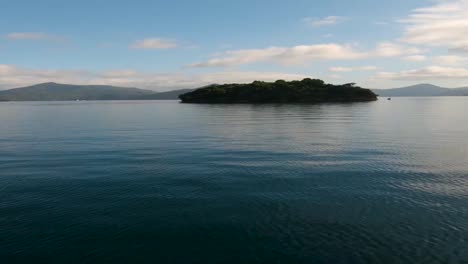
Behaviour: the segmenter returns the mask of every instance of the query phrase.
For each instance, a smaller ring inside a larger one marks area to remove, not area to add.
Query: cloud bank
[[[460,0],[458,1],[441,1],[437,4],[433,6],[414,10],[407,18],[400,20],[405,26],[404,34],[401,40],[407,43],[421,45],[434,46],[438,46],[447,48],[451,51],[464,53],[468,53],[468,0]]]
[[[296,80],[305,78],[310,76],[300,74],[296,74],[276,72],[263,72],[251,71],[247,72],[239,71],[224,71],[212,73],[204,73],[192,74],[179,72],[173,73],[160,73],[142,72],[130,70],[120,70],[97,72],[78,70],[74,71],[58,70],[42,70],[22,68],[11,65],[0,65],[0,89],[7,89],[47,82],[54,82],[72,84],[96,84],[143,88],[159,91],[164,91],[181,88],[195,88],[214,83],[244,83],[251,82],[255,80],[270,81],[274,81],[279,79],[290,80]]]
[[[430,66],[423,68],[397,72],[380,72],[376,77],[381,79],[396,80],[405,80],[416,81],[423,80],[446,79],[468,79],[468,69],[462,68],[447,67],[435,66]]]
[[[209,67],[233,67],[248,64],[263,62],[267,62],[279,64],[285,66],[302,64],[319,61],[348,60],[356,60],[374,57],[396,57],[406,55],[411,55],[423,53],[422,50],[388,42],[384,42],[377,45],[376,50],[366,51],[359,51],[349,44],[340,44],[334,43],[310,45],[302,45],[290,47],[270,47],[262,49],[252,49],[227,51],[218,55],[214,58],[206,61],[192,64],[188,67],[202,68]]]

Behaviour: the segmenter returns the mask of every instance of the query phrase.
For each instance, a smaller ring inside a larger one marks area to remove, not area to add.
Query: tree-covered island
[[[341,85],[337,85],[327,84],[321,80],[307,78],[301,81],[294,81],[288,82],[283,80],[279,80],[275,82],[267,82],[255,81],[249,84],[235,84],[213,85],[180,95],[179,97],[183,103],[281,103],[312,103],[335,102],[364,102],[377,100],[377,95],[370,90],[359,87],[353,83]]]

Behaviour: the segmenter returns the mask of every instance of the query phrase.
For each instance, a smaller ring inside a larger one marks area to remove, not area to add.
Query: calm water
[[[468,98],[398,98],[369,103],[316,105],[188,105],[173,102],[49,102],[0,103],[0,259],[2,263],[468,263]]]

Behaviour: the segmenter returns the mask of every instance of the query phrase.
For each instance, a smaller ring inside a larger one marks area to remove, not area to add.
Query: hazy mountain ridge
[[[100,85],[79,85],[61,84],[50,82],[29,86],[0,91],[0,101],[63,101],[86,100],[177,100],[179,95],[191,91],[190,89],[177,90],[166,92],[158,92],[143,89]]]
[[[181,89],[177,90],[170,91],[164,92],[159,92],[151,95],[145,96],[144,97],[145,100],[178,100],[180,95],[183,94],[188,93],[193,91],[195,89]]]
[[[101,85],[74,85],[49,82],[30,86],[0,91],[0,101],[63,101],[86,100],[178,100],[180,95],[194,91],[196,89],[182,89],[163,92],[158,92],[144,89]],[[415,96],[468,96],[468,87],[454,88],[446,88],[430,84],[419,84],[417,85],[392,89],[372,89],[372,91],[382,97]],[[209,85],[202,88],[213,86]]]
[[[420,96],[468,96],[468,87],[454,88],[446,88],[430,84],[417,84],[419,85],[414,85],[406,87],[390,89],[371,89],[380,96],[389,96],[387,97],[394,96],[394,97],[403,96],[413,97]]]

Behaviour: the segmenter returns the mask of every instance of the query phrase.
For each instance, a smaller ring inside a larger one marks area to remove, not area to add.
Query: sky
[[[387,1],[365,0],[332,0],[322,1],[300,0],[247,0],[227,1],[213,0],[183,1],[135,0],[131,1],[111,0],[40,0],[0,0],[0,90],[47,82],[78,84],[101,84],[142,88],[163,91],[182,88],[194,88],[213,83],[244,83],[256,80],[271,81],[279,79],[290,80],[306,78],[317,78],[336,84],[353,82],[368,88],[392,88],[421,83],[430,83],[446,87],[468,86],[468,0],[399,0]]]

